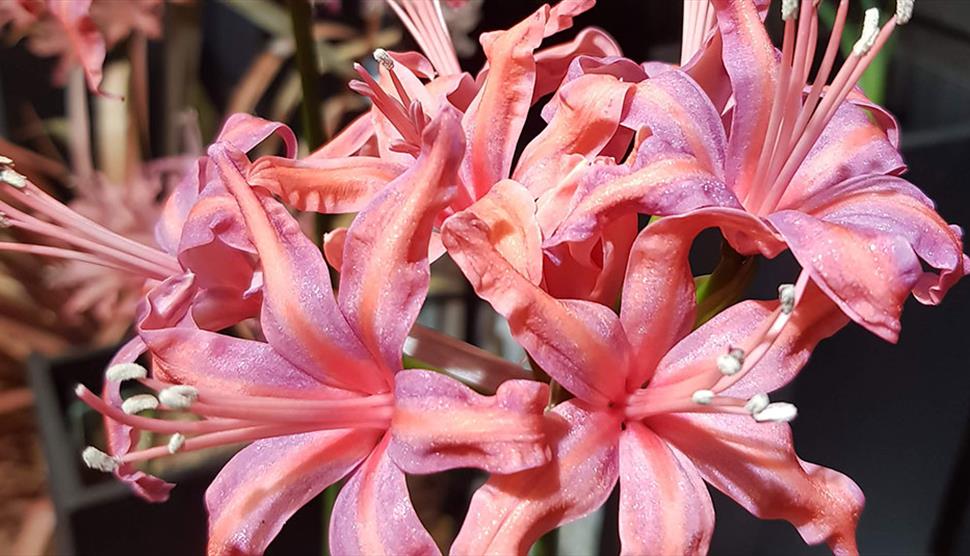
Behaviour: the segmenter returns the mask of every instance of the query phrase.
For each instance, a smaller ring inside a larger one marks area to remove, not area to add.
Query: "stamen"
[[[183,434],[179,433],[174,433],[170,438],[167,444],[167,448],[170,454],[174,454],[181,450],[186,440],[186,438]]]
[[[381,48],[374,49],[373,55],[374,59],[382,65],[386,70],[390,71],[394,69],[395,63],[392,57],[388,53],[385,49]]]
[[[896,24],[901,25],[908,23],[912,17],[914,8],[915,0],[897,0],[896,5]]]
[[[797,19],[797,15],[799,6],[799,0],[782,0],[781,9],[782,15],[782,19],[786,21],[794,19]]]
[[[4,212],[0,211],[0,228],[10,228],[12,225],[12,223],[8,216]]]
[[[176,385],[163,389],[158,394],[158,399],[166,406],[175,409],[185,409],[191,406],[195,402],[198,397],[198,392],[194,387],[186,385]]]
[[[751,413],[752,415],[757,414],[765,410],[770,405],[770,400],[767,394],[761,393],[762,394],[757,394],[751,397],[745,405],[745,409]]]
[[[860,37],[853,47],[853,54],[860,57],[868,53],[873,46],[879,33],[879,12],[878,8],[871,8],[865,11],[862,33]]]
[[[8,157],[1,155],[0,156],[0,165],[5,165],[12,166],[14,165],[14,161]]]
[[[725,354],[718,356],[716,363],[719,371],[726,376],[730,376],[735,374],[741,370],[744,360],[744,351],[739,348],[732,348]]]
[[[120,382],[137,379],[147,378],[148,372],[146,368],[136,363],[119,363],[108,368],[105,375],[108,380],[114,382]]]
[[[708,405],[714,400],[715,394],[713,391],[705,389],[695,391],[692,395],[691,400],[695,403],[701,405]]]
[[[782,313],[786,315],[790,314],[794,309],[796,301],[796,287],[792,284],[781,284],[778,289],[779,299]]]
[[[797,417],[797,410],[796,406],[790,403],[782,402],[775,402],[769,404],[763,409],[752,416],[758,422],[766,422],[785,423],[790,422]]]
[[[82,453],[82,459],[87,467],[100,471],[108,473],[113,472],[118,466],[118,461],[111,456],[93,447],[89,446]]]
[[[7,167],[0,171],[0,180],[18,189],[25,189],[27,184],[26,177],[9,167]]]
[[[134,415],[144,411],[157,409],[160,401],[153,396],[148,394],[139,394],[126,399],[122,405],[122,410],[127,414]]]

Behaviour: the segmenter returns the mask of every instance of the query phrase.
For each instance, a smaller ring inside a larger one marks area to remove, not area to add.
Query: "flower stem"
[[[319,90],[319,76],[315,44],[312,35],[312,17],[310,3],[305,0],[288,0],[293,30],[293,35],[296,48],[296,61],[300,76],[303,95],[302,112],[304,135],[311,151],[320,147],[324,143],[322,125],[321,106]]]
[[[721,252],[721,259],[712,274],[695,278],[697,306],[695,328],[705,323],[726,308],[740,299],[746,288],[754,277],[756,268],[756,259],[752,257],[745,257],[735,251],[728,243],[723,242]]]

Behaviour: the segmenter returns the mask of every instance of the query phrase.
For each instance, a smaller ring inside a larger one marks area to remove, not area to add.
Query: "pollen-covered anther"
[[[198,392],[194,387],[186,385],[176,385],[161,390],[158,394],[158,398],[165,406],[176,409],[184,409],[190,407],[198,397]]]
[[[133,415],[137,414],[143,411],[153,410],[158,408],[160,402],[154,396],[147,394],[141,394],[127,398],[122,404],[122,409],[126,414]]]
[[[14,166],[14,161],[10,158],[6,156],[0,155],[0,165],[10,166]]]
[[[767,394],[761,393],[751,397],[744,406],[747,411],[753,415],[764,411],[770,403],[770,400]]]
[[[862,31],[860,37],[853,47],[853,54],[857,56],[862,56],[868,53],[875,43],[880,30],[879,25],[879,12],[878,8],[871,8],[865,11]]]
[[[142,379],[146,378],[148,373],[146,368],[136,363],[119,363],[108,368],[105,375],[108,380],[114,382],[121,382],[129,380]]]
[[[381,48],[374,49],[373,55],[374,59],[382,65],[385,69],[389,71],[393,70],[395,63],[393,59],[385,49]]]
[[[25,189],[27,182],[26,177],[9,167],[5,167],[0,173],[0,181],[4,182],[18,189]]]
[[[915,0],[897,0],[896,5],[896,23],[900,25],[908,23],[912,17],[914,8]]]
[[[799,0],[782,0],[781,9],[782,19],[786,21],[794,19],[797,19],[799,4]]]
[[[185,442],[186,438],[183,434],[179,433],[174,433],[170,438],[167,444],[167,450],[172,454],[179,452],[182,448]]]
[[[794,420],[797,416],[797,409],[795,405],[785,402],[774,402],[768,404],[765,408],[758,412],[753,414],[753,418],[758,422],[765,422],[786,423]]]
[[[794,285],[790,284],[782,284],[778,289],[778,295],[782,313],[786,314],[790,314],[794,309],[796,301],[796,291]]]
[[[743,366],[744,358],[744,351],[739,348],[731,348],[728,353],[719,355],[716,360],[716,364],[719,371],[726,376],[731,376],[739,372]]]
[[[701,389],[703,390],[698,390],[693,393],[691,398],[694,403],[701,405],[709,405],[713,400],[715,396],[714,392],[706,389]]]
[[[113,472],[118,466],[118,461],[113,457],[93,447],[89,446],[82,451],[82,459],[87,467],[100,471],[108,473]]]

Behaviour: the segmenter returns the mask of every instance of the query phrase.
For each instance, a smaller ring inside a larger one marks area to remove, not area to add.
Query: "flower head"
[[[962,252],[962,231],[946,223],[936,212],[932,202],[913,185],[897,176],[906,169],[898,152],[896,124],[890,115],[854,89],[859,78],[898,24],[895,16],[879,29],[877,13],[870,12],[855,49],[831,79],[849,2],[840,3],[831,37],[817,73],[810,82],[818,27],[816,2],[800,2],[798,16],[785,19],[785,39],[780,57],[770,41],[755,3],[748,0],[714,0],[713,5],[720,31],[719,49],[723,50],[723,65],[732,95],[728,130],[723,127],[719,103],[712,93],[693,95],[688,114],[668,138],[661,137],[652,146],[678,181],[708,181],[712,187],[725,186],[733,194],[719,198],[714,212],[701,211],[696,217],[718,227],[740,253],[773,256],[787,247],[815,281],[850,317],[889,341],[898,338],[901,306],[911,291],[920,302],[938,304],[947,289],[963,275],[969,261]],[[615,215],[644,209],[644,184],[602,179],[586,183],[584,196],[546,242],[547,247],[585,240]],[[658,86],[678,70],[666,70],[652,79]],[[670,158],[691,160],[689,168],[675,168]],[[922,261],[939,272],[923,271]]]
[[[548,462],[541,415],[548,394],[545,385],[528,381],[508,381],[492,397],[484,397],[437,372],[402,369],[401,352],[427,291],[429,277],[427,245],[436,213],[453,193],[457,164],[464,147],[456,112],[445,108],[424,130],[419,158],[359,214],[347,233],[339,293],[333,296],[328,269],[319,250],[300,230],[295,220],[269,193],[245,182],[249,159],[230,143],[217,143],[208,150],[213,164],[240,212],[259,261],[262,277],[261,327],[265,341],[244,340],[200,329],[186,310],[192,295],[192,276],[171,278],[155,289],[137,327],[154,360],[152,376],[134,376],[156,393],[160,411],[188,410],[201,418],[193,422],[141,417],[108,405],[82,389],[78,395],[106,416],[135,429],[173,434],[169,443],[142,451],[112,451],[113,470],[131,474],[134,463],[170,453],[239,442],[251,443],[225,466],[206,494],[210,518],[210,554],[261,553],[290,515],[324,488],[348,475],[335,507],[330,546],[337,553],[437,552],[433,542],[411,507],[404,479],[404,471],[423,473],[472,466],[506,474]],[[105,468],[103,456],[87,458],[98,468]],[[144,406],[139,402],[127,404],[132,411]]]
[[[761,518],[790,520],[808,543],[826,542],[839,554],[856,554],[854,530],[864,500],[857,486],[842,474],[797,459],[786,422],[795,417],[794,405],[770,402],[766,394],[788,383],[803,366],[816,343],[841,328],[848,320],[803,276],[796,285],[782,288],[779,302],[743,301],[694,331],[693,277],[663,262],[670,241],[648,227],[636,240],[626,276],[620,315],[594,302],[555,299],[529,280],[526,250],[503,240],[523,234],[520,223],[474,205],[445,223],[444,244],[480,295],[509,320],[512,332],[537,364],[576,398],[557,405],[547,416],[547,431],[555,453],[549,465],[511,475],[494,476],[474,496],[469,514],[453,549],[457,553],[523,553],[545,532],[589,513],[603,503],[618,480],[620,484],[620,532],[624,553],[704,554],[713,530],[713,507],[703,482],[710,483]]]

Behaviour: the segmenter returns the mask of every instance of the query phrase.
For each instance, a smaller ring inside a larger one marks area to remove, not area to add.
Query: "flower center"
[[[794,405],[784,402],[770,403],[767,394],[760,393],[748,399],[738,398],[724,393],[739,381],[759,363],[775,343],[790,320],[794,309],[809,280],[809,275],[803,271],[796,285],[786,284],[779,288],[779,306],[745,347],[729,346],[727,352],[717,357],[715,365],[709,370],[694,374],[688,378],[660,386],[647,386],[636,391],[629,396],[624,414],[630,420],[639,420],[655,415],[670,413],[723,413],[751,415],[757,422],[787,422],[795,418],[797,411]]]
[[[386,428],[390,422],[393,410],[393,395],[383,394],[335,399],[290,398],[225,393],[214,389],[167,383],[147,376],[147,371],[139,365],[127,363],[108,368],[106,378],[113,381],[134,380],[153,390],[155,394],[140,394],[127,398],[120,408],[112,406],[80,384],[75,391],[81,400],[107,418],[140,431],[171,435],[167,444],[113,456],[109,456],[94,448],[85,449],[84,460],[90,467],[111,471],[120,464],[144,461],[183,451],[192,451],[219,446],[250,442],[261,439],[316,431],[353,428]],[[187,411],[200,419],[191,421],[183,420]],[[145,411],[156,411],[159,417],[138,415]],[[177,413],[181,415],[179,420],[169,419]]]

